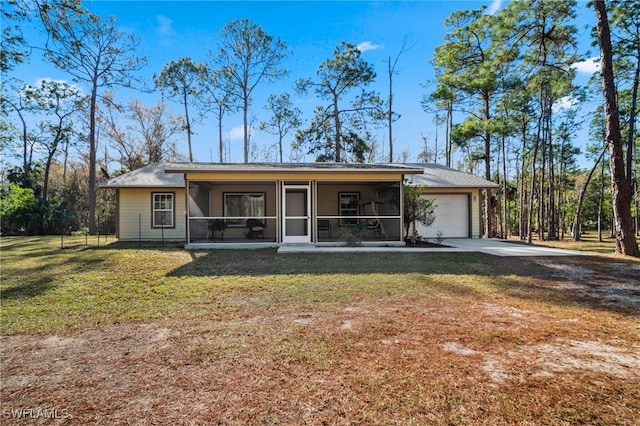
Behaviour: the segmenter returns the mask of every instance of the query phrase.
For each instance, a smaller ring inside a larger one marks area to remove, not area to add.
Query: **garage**
[[[437,164],[409,164],[413,167],[419,167],[423,168],[423,174],[408,175],[406,179],[408,184],[420,186],[422,195],[429,198],[434,198],[437,206],[435,210],[436,220],[429,228],[417,223],[416,229],[420,236],[433,239],[438,237],[439,230],[443,238],[478,238],[482,237],[481,204],[484,190],[489,194],[491,190],[499,188],[498,184],[474,175]]]
[[[439,234],[444,238],[467,238],[470,236],[469,231],[469,222],[470,214],[468,194],[424,194],[422,197],[435,199],[435,221],[431,226],[426,227],[420,223],[416,223],[416,229],[419,235],[429,238],[437,238]]]

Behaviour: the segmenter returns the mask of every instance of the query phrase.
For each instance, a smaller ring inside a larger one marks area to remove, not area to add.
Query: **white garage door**
[[[426,227],[420,223],[416,223],[416,228],[419,235],[429,238],[437,238],[439,230],[443,238],[454,238],[458,237],[467,238],[469,235],[469,218],[468,195],[464,194],[433,194],[424,196],[435,199],[435,214],[436,218],[434,223],[430,226]]]

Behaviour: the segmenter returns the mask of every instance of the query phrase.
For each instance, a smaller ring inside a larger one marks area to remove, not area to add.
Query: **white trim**
[[[173,228],[175,219],[175,193],[169,192],[152,192],[152,228]],[[170,201],[171,205],[170,209],[162,209],[156,208],[156,196],[170,196]],[[169,212],[170,214],[171,224],[156,224],[156,212]]]
[[[310,182],[304,185],[291,185],[283,184],[282,193],[282,243],[302,243],[311,244],[311,186]],[[306,203],[305,210],[307,215],[295,216],[287,216],[287,190],[291,189],[301,189],[306,191],[305,195]],[[287,235],[287,220],[306,220],[306,230],[304,235]]]

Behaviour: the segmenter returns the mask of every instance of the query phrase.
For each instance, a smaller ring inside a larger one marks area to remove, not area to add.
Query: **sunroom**
[[[402,185],[405,174],[421,174],[423,169],[400,165],[315,163],[305,164],[262,163],[256,164],[167,163],[165,173],[184,173],[186,194],[186,235],[187,247],[239,244],[265,245],[296,244],[339,245],[349,244],[378,245],[403,245]]]

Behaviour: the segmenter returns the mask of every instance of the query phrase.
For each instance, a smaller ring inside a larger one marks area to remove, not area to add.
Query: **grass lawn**
[[[502,258],[473,253],[403,253],[277,254],[274,249],[185,251],[178,247],[139,246],[116,242],[90,247],[69,240],[62,250],[59,238],[2,237],[2,313],[0,325],[3,424],[23,424],[29,415],[58,415],[60,424],[284,424],[441,425],[574,424],[633,425],[640,419],[640,263],[618,257]]]
[[[532,244],[547,247],[566,249],[569,250],[584,251],[606,255],[615,254],[616,244],[615,238],[609,236],[609,231],[603,232],[602,241],[598,240],[597,232],[589,232],[581,235],[581,241],[574,241],[570,235],[566,235],[564,239],[558,240],[544,240],[546,241],[537,240],[535,236],[532,241]],[[518,237],[511,237],[511,241],[520,241]],[[640,244],[640,237],[637,242]]]

